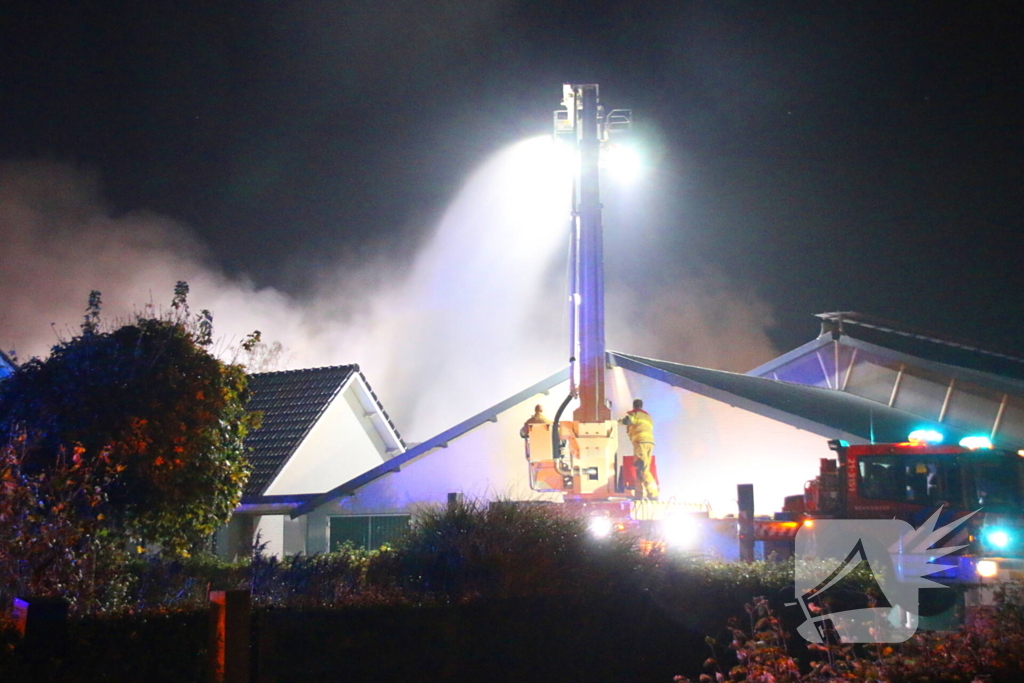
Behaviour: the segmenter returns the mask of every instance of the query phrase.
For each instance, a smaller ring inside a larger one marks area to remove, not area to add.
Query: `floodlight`
[[[612,521],[607,517],[592,517],[589,524],[589,529],[591,533],[595,538],[602,539],[607,538],[612,533],[613,527]]]
[[[642,174],[643,168],[642,158],[638,150],[635,146],[616,141],[610,141],[602,146],[600,158],[600,164],[614,180],[626,183],[633,182]]]

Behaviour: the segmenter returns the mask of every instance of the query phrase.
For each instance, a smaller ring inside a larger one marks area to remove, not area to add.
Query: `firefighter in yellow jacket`
[[[551,424],[551,422],[543,413],[543,406],[538,403],[535,407],[534,415],[526,420],[520,432],[520,436],[525,439],[529,436],[530,424]]]
[[[627,431],[633,446],[636,481],[634,492],[635,498],[639,500],[645,498],[656,500],[659,494],[658,486],[651,469],[654,447],[653,420],[649,413],[643,410],[643,401],[637,398],[633,402],[633,409],[619,422],[627,427]]]

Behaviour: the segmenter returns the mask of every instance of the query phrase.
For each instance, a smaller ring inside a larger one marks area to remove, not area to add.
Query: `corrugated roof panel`
[[[678,377],[672,384],[747,409],[759,408],[758,412],[777,419],[782,419],[802,428],[814,425],[881,443],[904,441],[912,430],[928,425],[958,439],[967,433],[845,392],[752,376],[684,365],[613,352],[613,362],[628,369],[665,381]]]

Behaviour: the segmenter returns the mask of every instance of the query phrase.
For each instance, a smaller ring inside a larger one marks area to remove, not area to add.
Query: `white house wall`
[[[636,396],[642,399],[655,420],[656,454],[663,498],[690,503],[709,503],[715,517],[736,513],[736,484],[754,483],[756,513],[765,515],[780,510],[785,496],[803,493],[803,483],[817,475],[820,459],[833,456],[824,437],[621,368],[614,368],[609,374],[614,418],[622,418]],[[451,492],[463,493],[469,499],[561,500],[558,494],[540,494],[529,490],[527,465],[519,430],[538,402],[545,407],[545,414],[551,419],[568,390],[567,382],[554,387],[547,395],[535,395],[498,416],[497,422],[487,422],[439,448],[360,488],[353,495],[341,497],[309,512],[307,549],[310,553],[327,551],[327,518],[334,515],[361,515],[415,513],[418,506],[444,503]],[[624,428],[619,428],[619,453],[630,454],[632,449]],[[564,413],[569,420],[574,403]]]
[[[690,503],[709,502],[714,517],[737,513],[736,486],[742,483],[754,484],[756,514],[769,514],[780,510],[785,496],[803,493],[803,483],[817,475],[821,458],[833,457],[826,438],[692,392],[681,389],[616,366],[609,373],[608,394],[613,402],[615,417],[620,417],[635,398],[641,398],[655,422],[655,453],[663,497]],[[623,428],[620,432],[619,453],[632,453],[628,438]]]
[[[354,395],[358,387],[351,383],[347,389],[336,397],[266,491],[265,495],[278,495],[320,493],[341,484],[378,465],[384,460],[383,443],[379,437],[375,440],[370,437],[366,428],[367,419],[359,405],[358,397]]]
[[[284,528],[284,516],[278,515],[265,516],[258,517],[255,531],[259,541],[263,548],[264,553],[268,556],[282,557],[285,553]]]
[[[359,489],[354,495],[334,500],[309,513],[307,549],[310,553],[326,551],[327,547],[327,516],[342,515],[412,513],[419,506],[445,503],[449,493],[462,493],[466,498],[530,500],[560,500],[561,496],[534,492],[529,487],[523,439],[518,435],[523,423],[533,415],[535,405],[541,404],[547,417],[552,418],[568,390],[567,382],[544,394],[532,396],[501,414],[496,422],[488,422],[451,441],[447,448],[439,448],[403,466],[400,472],[387,474]]]

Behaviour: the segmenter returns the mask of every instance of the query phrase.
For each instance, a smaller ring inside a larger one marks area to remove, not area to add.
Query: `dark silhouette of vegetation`
[[[249,589],[255,610],[253,646],[270,680],[328,680],[340,670],[347,680],[590,680],[669,680],[680,670],[703,682],[810,683],[857,681],[969,683],[976,679],[999,683],[1023,680],[1024,672],[1024,586],[1011,584],[998,593],[997,604],[954,633],[921,633],[901,645],[811,645],[790,637],[782,605],[792,598],[792,563],[731,564],[663,554],[641,555],[625,535],[602,543],[588,534],[585,520],[551,504],[459,502],[421,512],[409,533],[392,546],[370,551],[347,546],[336,552],[317,556],[267,557],[258,541],[249,560],[233,565],[203,554],[190,557],[95,555],[96,562],[83,564],[76,589],[84,592],[69,629],[71,643],[65,657],[32,664],[11,631],[0,629],[0,680],[201,680],[205,675],[208,590]],[[63,518],[61,509],[47,509],[51,539],[78,543],[76,517]],[[48,480],[50,500],[90,505],[90,501]]]
[[[101,328],[99,292],[92,292],[80,334],[56,345],[47,359],[33,359],[19,367],[0,387],[0,437],[18,451],[21,471],[28,477],[47,477],[53,474],[103,483],[101,500],[76,509],[104,533],[124,539],[158,543],[171,552],[185,552],[200,544],[227,519],[239,500],[248,472],[242,443],[247,432],[258,425],[258,417],[244,411],[248,395],[244,367],[221,362],[207,350],[212,342],[212,317],[207,310],[195,316],[188,311],[186,283],[177,286],[170,310],[159,317],[150,310],[107,332]]]
[[[845,681],[897,683],[971,683],[978,680],[993,683],[1016,683],[1024,679],[1024,584],[1017,582],[1002,585],[996,592],[994,606],[977,610],[965,625],[955,632],[920,631],[904,643],[846,644],[833,640],[820,644],[809,643],[801,649],[807,658],[803,661],[794,653],[793,640],[767,598],[758,597],[744,606],[746,624],[734,617],[729,619],[727,631],[729,638],[723,647],[712,637],[705,638],[711,655],[704,663],[705,673],[698,676],[701,683],[720,681],[755,683],[839,683]],[[690,683],[691,679],[685,676],[676,676],[677,683]],[[732,664],[722,663],[728,657]]]
[[[391,585],[420,598],[431,597],[445,600],[500,599],[529,596],[595,594],[613,590],[617,583],[628,579],[640,558],[632,549],[633,539],[621,535],[599,544],[588,532],[586,519],[557,505],[522,503],[507,501],[486,502],[460,500],[441,507],[422,511],[409,534],[397,541],[392,550],[378,554],[368,568],[370,582]]]

